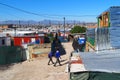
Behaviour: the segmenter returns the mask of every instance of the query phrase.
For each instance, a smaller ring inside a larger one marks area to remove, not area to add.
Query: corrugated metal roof
[[[101,16],[104,12],[109,12],[113,10],[114,9],[120,9],[120,6],[112,6],[110,7],[106,10],[101,13],[101,14],[97,16],[97,18]]]
[[[98,53],[96,52],[81,52],[79,53],[81,58],[82,58],[82,60],[86,70],[89,71],[94,71],[107,72],[120,73],[120,49],[114,49],[116,50],[111,50],[99,51]]]

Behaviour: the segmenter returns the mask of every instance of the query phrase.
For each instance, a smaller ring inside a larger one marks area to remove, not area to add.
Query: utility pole
[[[30,25],[30,22],[28,20],[28,26],[26,27],[27,29]]]
[[[60,22],[58,22],[59,28],[60,30]]]
[[[21,26],[20,20],[19,19],[19,29]]]
[[[51,20],[49,20],[49,25],[51,28]]]
[[[64,38],[65,36],[65,17],[63,18],[64,20]]]
[[[40,27],[41,23],[41,22],[39,21],[38,23]]]
[[[28,27],[30,23],[28,20]]]
[[[74,19],[74,27],[76,25],[76,21]]]

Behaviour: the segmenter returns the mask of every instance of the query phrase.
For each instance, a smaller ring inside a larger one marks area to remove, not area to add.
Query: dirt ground
[[[57,65],[55,68],[53,65],[49,65],[47,64],[48,62],[47,54],[43,54],[41,55],[37,58],[33,59],[33,61],[25,61],[21,63],[17,63],[5,66],[0,66],[0,80],[68,80],[69,78],[68,74],[69,73],[65,72],[66,68],[66,66],[69,60],[69,56],[71,52],[72,50],[73,52],[72,43],[71,42],[67,43],[62,43],[67,53],[67,54],[60,57],[62,58],[61,61],[62,66]],[[53,60],[55,61],[55,57]]]

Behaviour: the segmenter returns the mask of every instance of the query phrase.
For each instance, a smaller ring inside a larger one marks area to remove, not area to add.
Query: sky
[[[66,20],[76,20],[86,22],[97,22],[97,18],[96,17],[101,14],[101,13],[109,8],[109,7],[114,6],[120,6],[120,0],[0,0],[0,21],[9,20],[33,20],[37,21],[44,20],[59,20],[61,21],[65,17]],[[21,10],[18,10],[19,9]]]

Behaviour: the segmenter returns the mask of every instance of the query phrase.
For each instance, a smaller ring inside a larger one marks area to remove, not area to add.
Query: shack
[[[120,7],[118,6],[112,6],[107,10],[97,17],[98,19],[98,28],[88,29],[87,32],[86,36],[87,36],[86,48],[86,52],[72,52],[70,56],[69,71],[70,80],[120,80],[120,63],[119,65],[120,57],[120,33],[119,35],[120,31]]]
[[[119,43],[120,43],[119,31],[120,29],[119,30],[120,24],[120,6],[113,6],[111,7],[102,13],[97,17],[98,21],[98,26],[97,28],[89,29],[87,31],[87,38],[86,47],[86,51],[93,51],[104,50],[113,48],[117,48],[120,47]]]
[[[0,46],[11,46],[11,41],[10,37],[0,37]]]
[[[14,46],[23,46],[21,45],[25,43],[26,44],[32,43],[43,44],[44,42],[44,37],[42,36],[38,36],[40,35],[34,36],[35,35],[31,36],[15,36],[14,39]]]

